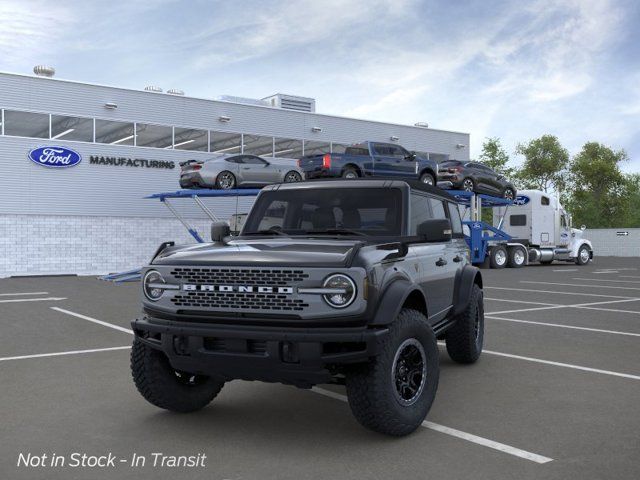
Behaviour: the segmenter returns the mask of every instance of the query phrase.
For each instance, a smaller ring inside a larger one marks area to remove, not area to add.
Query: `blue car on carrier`
[[[438,172],[438,166],[437,162],[410,151],[397,144],[368,141],[346,147],[345,153],[329,153],[306,156],[298,160],[298,165],[305,173],[306,179],[327,178],[353,178],[375,176],[411,178],[418,179],[425,184],[436,185]]]

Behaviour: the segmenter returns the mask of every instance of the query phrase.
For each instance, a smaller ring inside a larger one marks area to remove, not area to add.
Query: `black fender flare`
[[[476,284],[483,288],[482,276],[481,275],[480,269],[467,263],[457,275],[455,285],[454,296],[453,315],[457,315],[463,312],[468,305],[473,285]]]
[[[426,300],[422,291],[417,285],[405,279],[399,279],[392,282],[385,290],[378,303],[375,315],[369,325],[376,326],[388,325],[396,319],[405,302],[410,295],[417,291],[422,297],[426,306]]]

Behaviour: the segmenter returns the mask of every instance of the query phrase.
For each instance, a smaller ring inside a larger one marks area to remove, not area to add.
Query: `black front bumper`
[[[132,327],[138,340],[153,348],[163,351],[174,369],[195,374],[223,376],[228,380],[237,379],[277,382],[305,387],[330,382],[339,365],[365,362],[378,354],[380,342],[388,333],[388,328],[374,329],[363,327],[327,328],[293,328],[242,326],[177,322],[145,317],[132,321]]]

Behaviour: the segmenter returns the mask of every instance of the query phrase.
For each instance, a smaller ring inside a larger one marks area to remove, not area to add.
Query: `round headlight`
[[[158,288],[158,284],[164,284],[166,283],[164,279],[160,273],[154,270],[149,270],[145,275],[143,279],[143,290],[145,295],[148,299],[152,301],[156,301],[162,296],[164,292],[164,288]]]
[[[356,288],[355,284],[351,278],[342,274],[335,274],[326,278],[324,282],[323,287],[327,289],[334,289],[336,292],[326,293],[323,296],[324,300],[331,306],[335,308],[345,308],[353,302],[356,296]]]

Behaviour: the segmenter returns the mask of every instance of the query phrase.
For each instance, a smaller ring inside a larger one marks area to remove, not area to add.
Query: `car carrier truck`
[[[512,205],[499,207],[495,211],[493,225],[511,238],[504,244],[497,243],[490,246],[491,252],[489,256],[494,267],[499,263],[498,268],[508,263],[512,266],[520,266],[524,264],[538,262],[542,264],[549,264],[555,261],[574,262],[579,265],[585,265],[593,259],[593,250],[591,242],[583,238],[584,226],[579,229],[572,228],[570,215],[564,209],[557,198],[539,190],[524,190],[519,192]]]

